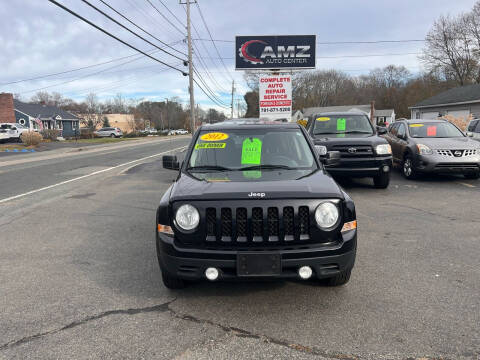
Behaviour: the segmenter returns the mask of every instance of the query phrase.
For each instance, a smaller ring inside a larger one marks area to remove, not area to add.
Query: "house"
[[[449,115],[454,118],[461,118],[466,121],[471,116],[475,117],[475,118],[480,116],[480,84],[476,84],[453,88],[422,101],[410,107],[412,119],[435,119]]]
[[[313,115],[326,112],[364,112],[370,119],[371,105],[369,104],[367,105],[353,105],[335,106],[321,107],[303,108],[303,115],[306,119]],[[396,115],[394,109],[390,109],[380,110],[374,109],[374,116],[375,124],[377,125],[382,122],[391,123],[395,121],[395,117]]]

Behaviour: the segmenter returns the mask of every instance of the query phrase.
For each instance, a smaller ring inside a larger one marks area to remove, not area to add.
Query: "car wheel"
[[[480,172],[476,172],[472,173],[464,174],[464,177],[467,179],[473,179],[475,180],[480,178]]]
[[[115,134],[112,133],[110,136],[111,138],[115,138]]]
[[[166,287],[173,290],[176,289],[182,289],[186,286],[185,281],[177,277],[171,275],[164,271],[162,271],[162,279],[165,286]]]
[[[390,178],[390,172],[382,172],[380,175],[373,177],[374,184],[375,188],[381,189],[385,189],[389,186]]]
[[[323,283],[327,286],[333,286],[331,287],[346,285],[344,284],[348,283],[350,278],[352,269],[348,269],[333,277],[323,280]]]
[[[411,179],[415,178],[415,172],[412,159],[410,155],[406,155],[403,161],[402,168],[402,172],[405,178],[407,179]]]

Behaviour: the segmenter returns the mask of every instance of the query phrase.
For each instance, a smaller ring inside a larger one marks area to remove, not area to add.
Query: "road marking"
[[[474,188],[477,186],[474,186],[474,185],[462,182],[457,182],[457,183],[465,186],[467,187]]]
[[[36,193],[47,190],[66,184],[83,179],[106,172],[116,169],[120,167],[128,165],[155,157],[174,151],[186,148],[186,146],[176,148],[172,149],[159,153],[142,158],[134,160],[118,165],[104,169],[100,170],[75,178],[67,180],[62,182],[37,189],[21,194],[0,200],[0,204],[30,195]]]

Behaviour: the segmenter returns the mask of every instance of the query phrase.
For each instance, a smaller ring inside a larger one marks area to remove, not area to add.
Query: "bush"
[[[53,141],[57,141],[57,137],[59,137],[61,133],[61,131],[59,130],[49,129],[45,129],[41,131],[41,135],[43,136],[43,139],[45,139]]]
[[[21,135],[21,139],[22,141],[25,146],[35,146],[39,144],[43,139],[41,134],[37,133],[38,132],[28,131],[30,132],[25,132]]]
[[[92,129],[88,128],[82,128],[80,129],[79,138],[82,139],[92,139],[96,137]]]

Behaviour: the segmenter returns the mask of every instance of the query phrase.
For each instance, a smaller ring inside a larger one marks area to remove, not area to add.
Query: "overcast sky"
[[[3,0],[0,9],[0,91],[19,93],[27,100],[39,89],[58,92],[80,101],[88,92],[95,92],[103,99],[121,93],[127,97],[154,99],[176,96],[187,102],[188,79],[175,70],[164,70],[165,66],[143,56],[136,56],[134,51],[79,20],[46,0]],[[453,15],[471,10],[474,0],[308,0],[241,0],[197,0],[214,39],[234,41],[235,35],[300,34],[317,34],[317,42],[423,39],[436,18],[444,13]],[[331,59],[317,59],[317,69],[335,69],[358,75],[390,64],[403,65],[414,73],[422,70],[417,56],[423,46],[422,42],[401,43],[317,45],[317,57],[362,55],[409,54],[371,57],[350,57]],[[176,26],[170,24],[145,0],[103,0],[167,44],[178,43],[174,47],[181,52],[186,52],[186,45],[180,41],[184,38],[182,25],[167,11],[162,2],[184,23],[186,15],[178,0],[150,0],[153,5]],[[247,90],[240,72],[233,69],[234,44],[230,42],[217,42],[217,48],[224,60],[228,73],[218,59],[209,59],[218,56],[211,42],[197,41],[197,55],[203,57],[204,64],[197,61],[196,65],[201,74],[226,104],[230,102],[231,78],[235,78],[238,98]],[[58,0],[59,2],[130,43],[145,51],[153,51],[153,47],[123,30],[79,0]],[[103,63],[112,60],[116,61],[75,72],[5,86],[6,83]],[[208,38],[197,8],[192,6],[192,21],[202,39]],[[157,51],[153,56],[180,69],[185,69],[179,60]],[[205,108],[212,106],[212,102],[196,88],[196,100]],[[99,0],[88,0],[93,4],[112,14]],[[203,67],[207,67],[214,81],[210,80]],[[193,38],[199,37],[194,31]],[[181,57],[180,53],[170,50]]]

